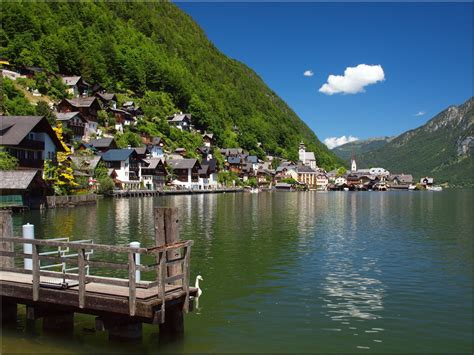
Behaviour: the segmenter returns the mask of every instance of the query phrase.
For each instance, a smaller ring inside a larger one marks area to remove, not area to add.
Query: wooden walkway
[[[169,315],[171,328],[182,329],[182,315],[192,309],[190,303],[197,293],[197,289],[189,287],[190,267],[190,254],[193,241],[178,241],[178,216],[176,208],[155,208],[155,246],[146,248],[142,247],[104,245],[81,241],[65,241],[64,238],[50,240],[28,239],[12,236],[11,217],[9,212],[0,212],[0,296],[5,310],[5,305],[23,304],[41,309],[42,314],[54,313],[59,309],[71,313],[77,312],[96,315],[108,319],[109,324],[114,324],[116,319],[120,319],[125,331],[133,324],[138,322],[165,325]],[[118,278],[93,275],[88,271],[96,269],[128,271],[128,278]],[[151,281],[140,281],[139,272],[154,272],[155,278]],[[62,266],[63,272],[46,270],[41,262]],[[127,255],[127,262],[110,261],[110,255],[118,255]],[[17,265],[26,258],[32,260],[31,271]],[[140,256],[149,255],[148,260],[153,260],[147,265],[139,264]],[[24,253],[23,248],[24,244],[32,246],[32,254]],[[97,254],[106,256],[107,260],[99,260]],[[76,273],[69,272],[77,269]]]

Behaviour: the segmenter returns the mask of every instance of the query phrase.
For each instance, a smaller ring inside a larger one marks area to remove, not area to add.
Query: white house
[[[339,185],[343,185],[347,183],[347,179],[345,177],[341,176],[340,177],[336,177],[335,182],[335,184],[341,186]]]
[[[129,189],[131,190],[140,189],[140,177],[141,167],[145,163],[140,159],[139,159],[135,150],[133,149],[111,149],[102,155],[102,158],[107,168],[115,170],[117,176],[116,178],[123,189]]]
[[[161,138],[159,137],[153,137],[150,144],[148,144],[148,149],[152,158],[163,158],[164,154],[163,148],[164,144]]]
[[[179,114],[177,113],[172,116],[168,117],[168,124],[176,127],[182,130],[188,130],[188,132],[191,128],[191,114],[183,114],[181,111]]]
[[[329,183],[329,180],[325,173],[318,173],[316,177],[316,182],[317,190],[327,190],[327,187]]]

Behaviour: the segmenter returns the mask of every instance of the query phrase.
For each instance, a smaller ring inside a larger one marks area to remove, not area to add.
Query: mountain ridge
[[[409,130],[395,137],[385,144],[358,155],[356,160],[359,167],[382,166],[394,173],[412,173],[415,177],[432,176],[440,183],[446,183],[456,186],[474,186],[474,160],[473,156],[474,146],[474,96],[460,105],[452,105],[436,115],[419,127]]]

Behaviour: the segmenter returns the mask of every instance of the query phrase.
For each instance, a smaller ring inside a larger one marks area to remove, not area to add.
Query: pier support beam
[[[2,297],[1,300],[1,306],[0,304],[1,310],[0,308],[1,320],[2,324],[12,323],[16,322],[17,318],[17,303],[8,300]]]
[[[160,334],[184,334],[184,315],[182,305],[176,305],[166,309],[166,314],[165,323],[159,325]]]
[[[43,315],[43,330],[47,332],[48,331],[67,333],[72,332],[74,328],[74,312],[59,312],[53,314]]]
[[[108,331],[109,340],[129,341],[140,340],[142,337],[142,324],[141,322],[123,318],[111,318],[109,319],[100,319],[96,320],[96,329],[98,329],[97,324],[104,328]]]

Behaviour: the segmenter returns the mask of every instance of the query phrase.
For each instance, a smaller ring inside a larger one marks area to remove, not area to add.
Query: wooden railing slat
[[[184,313],[188,313],[189,309],[189,289],[190,267],[190,258],[191,246],[189,246],[184,248],[184,258],[183,271],[184,275],[183,282],[183,289],[185,293],[185,298],[183,306]]]
[[[78,289],[79,303],[79,308],[84,308],[85,302],[85,251],[86,250],[82,249],[78,251],[78,267],[79,285]]]
[[[172,283],[179,280],[183,280],[185,276],[184,274],[180,274],[176,275],[168,277],[165,278],[165,283]]]
[[[33,301],[38,301],[39,297],[39,293],[40,275],[39,271],[40,271],[39,267],[40,267],[39,263],[38,254],[38,246],[33,244],[32,249],[32,271],[33,281],[32,279],[33,287]]]
[[[128,256],[129,278],[129,310],[130,316],[134,316],[135,315],[136,307],[136,266],[134,254],[135,253],[129,252]]]

